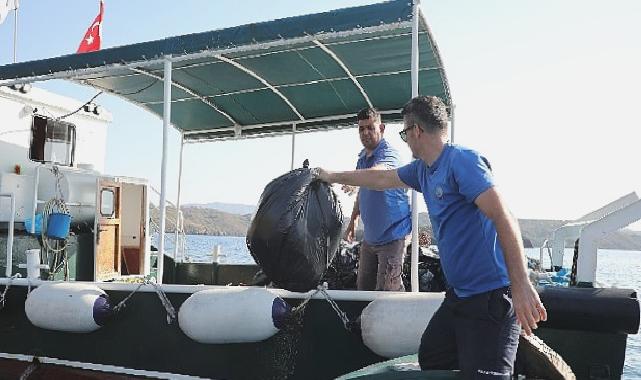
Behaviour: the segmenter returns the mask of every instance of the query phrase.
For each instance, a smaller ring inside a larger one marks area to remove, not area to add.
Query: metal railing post
[[[184,140],[184,136],[185,135],[181,134],[181,142],[179,162],[178,183],[177,193],[176,208],[175,234],[174,251],[174,262],[177,259],[179,251],[179,244],[180,236],[179,236],[182,231],[182,214],[180,209],[181,205],[181,190],[182,180],[183,162]],[[181,260],[184,260],[184,247],[180,247],[181,255],[180,254]]]
[[[40,170],[41,166],[37,166],[35,169],[34,189],[33,204],[32,219],[31,217],[32,223],[31,228],[30,230],[31,234],[35,234],[36,222],[36,217],[38,202],[38,191],[40,176]]]
[[[418,227],[418,196],[416,191],[412,189],[411,196],[411,205],[412,209],[411,216],[412,225],[411,254],[411,288],[412,292],[419,292],[418,269],[418,254],[419,250]],[[411,63],[411,78],[412,98],[416,97],[419,93],[418,89],[419,61],[419,46],[418,42],[419,24],[419,12],[420,0],[413,0],[412,17],[412,40]]]
[[[6,268],[5,273],[7,277],[12,277],[12,267],[13,265],[12,260],[12,256],[14,235],[15,213],[15,198],[13,193],[0,193],[0,198],[5,197],[10,198],[10,207],[11,215],[10,213],[8,232],[8,237],[6,249],[6,257],[7,255],[6,264]]]
[[[290,170],[292,170],[294,169],[295,149],[295,144],[296,128],[296,124],[292,124],[292,132],[291,151],[291,165]]]
[[[169,128],[171,120],[171,96],[172,68],[171,55],[166,55],[164,62],[164,75],[163,120],[163,145],[162,152],[161,175],[160,216],[160,227],[159,246],[157,262],[157,283],[161,285],[162,281],[164,268],[164,243],[166,219],[166,207],[167,157],[169,145]]]

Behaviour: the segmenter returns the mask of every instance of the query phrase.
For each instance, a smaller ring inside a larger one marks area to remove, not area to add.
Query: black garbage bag
[[[323,282],[327,282],[329,289],[349,290],[353,290],[357,289],[357,275],[360,252],[360,243],[351,246],[341,242],[338,251],[334,257],[323,278]]]
[[[337,250],[341,237],[343,218],[342,210],[335,194],[329,185],[313,178],[312,169],[303,168],[292,171],[275,179],[266,186],[261,196],[258,208],[248,231],[246,240],[249,251],[266,276],[277,286],[291,291],[304,292],[313,289],[318,285]]]
[[[418,266],[419,288],[419,292],[442,292],[446,290],[448,286],[445,276],[442,269],[439,255],[433,252],[428,248],[419,247],[419,259]],[[407,248],[403,266],[403,281],[407,291],[411,291],[411,243]]]

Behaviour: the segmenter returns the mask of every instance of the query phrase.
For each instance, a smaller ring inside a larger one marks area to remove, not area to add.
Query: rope
[[[69,209],[64,200],[64,196],[61,185],[63,175],[57,166],[52,166],[50,170],[55,178],[56,192],[54,197],[45,203],[43,210],[42,217],[41,239],[43,248],[41,255],[41,262],[45,263],[49,265],[49,278],[60,270],[64,265],[65,269],[65,279],[68,279],[67,266],[67,260],[66,249],[68,245],[68,240],[64,239],[63,241],[55,240],[53,244],[46,234],[48,229],[48,222],[49,216],[53,213],[59,213],[70,214]]]
[[[0,310],[4,308],[5,305],[6,295],[14,279],[17,278],[21,277],[21,273],[17,273],[15,274],[9,278],[8,282],[5,286],[5,288],[0,296]]]
[[[332,299],[326,291],[328,285],[324,284],[324,287],[320,289],[321,294],[323,294],[326,300],[332,307],[338,316],[341,320],[344,326],[344,327],[347,331],[351,331],[350,325],[350,322],[345,312],[341,310],[337,303]]]
[[[314,295],[319,292],[318,287],[317,290],[312,293],[306,298],[297,306],[291,309],[293,314],[298,314],[303,312],[305,308],[307,303],[311,300]]]
[[[164,292],[158,284],[154,281],[148,279],[144,279],[144,282],[140,283],[132,292],[114,307],[113,312],[117,313],[126,307],[126,303],[142,286],[146,285],[150,285],[153,287],[166,311],[167,324],[171,324],[176,318],[176,313],[174,308],[170,301]]]
[[[307,304],[317,293],[321,293],[325,299],[331,306],[343,324],[344,328],[348,331],[351,331],[350,322],[345,312],[341,310],[337,303],[331,298],[327,292],[328,287],[326,281],[322,284],[317,286],[317,289],[307,297],[297,306],[292,309],[292,314],[297,314],[303,312]]]
[[[146,284],[147,280],[145,280],[145,281],[141,283],[128,295],[112,309],[115,314],[119,312],[126,307],[126,303],[142,286]]]
[[[579,239],[577,239],[575,243],[574,249],[573,260],[570,276],[570,280],[569,285],[572,286],[576,286],[577,284],[577,274],[578,266],[579,244]]]
[[[40,363],[36,357],[34,357],[32,363],[30,363],[21,375],[19,379],[20,380],[26,380],[30,378],[34,371],[35,372],[40,367]]]

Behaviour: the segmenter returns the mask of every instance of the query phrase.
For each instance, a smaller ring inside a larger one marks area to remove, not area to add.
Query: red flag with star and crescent
[[[100,50],[101,40],[101,35],[104,7],[103,0],[100,1],[99,14],[95,18],[90,26],[87,30],[78,48],[77,53],[83,53],[95,51]]]

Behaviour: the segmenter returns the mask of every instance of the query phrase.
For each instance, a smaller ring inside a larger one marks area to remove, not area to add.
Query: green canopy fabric
[[[411,98],[411,0],[397,0],[388,2],[235,27],[100,50],[93,52],[0,66],[0,85],[5,85],[58,78],[74,81],[114,94],[162,117],[163,113],[163,67],[165,58],[172,61],[172,100],[171,123],[183,132],[185,140],[207,140],[254,137],[291,133],[294,124],[297,132],[354,126],[357,110],[367,106],[377,107],[387,121],[400,120],[400,108]],[[419,94],[439,96],[451,106],[449,87],[439,53],[425,20],[421,16],[419,39]]]

